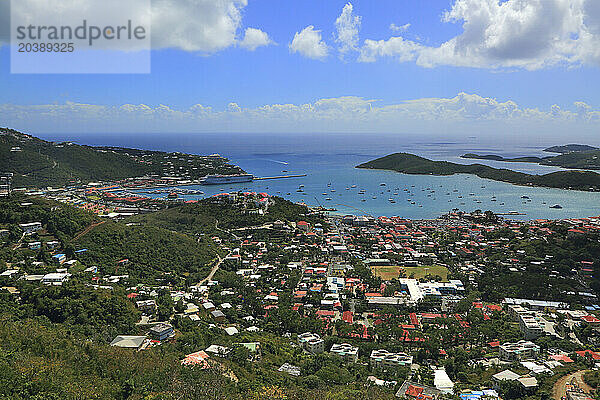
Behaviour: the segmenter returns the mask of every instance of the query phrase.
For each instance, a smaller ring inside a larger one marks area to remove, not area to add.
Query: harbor
[[[191,190],[177,196],[181,201],[192,201],[227,192],[256,192],[282,197],[291,201],[335,210],[330,213],[381,216],[394,215],[417,219],[435,218],[456,209],[468,212],[476,210],[491,211],[511,219],[569,218],[600,215],[600,193],[517,185],[484,179],[472,175],[460,174],[444,176],[426,175],[409,175],[388,171],[359,169],[354,166],[386,153],[393,147],[399,150],[421,155],[427,158],[455,162],[468,162],[460,159],[460,155],[470,151],[481,151],[470,148],[468,143],[460,142],[438,146],[410,142],[394,143],[386,135],[379,135],[357,142],[307,137],[303,147],[295,144],[293,152],[279,153],[279,147],[272,145],[276,135],[266,135],[258,142],[250,142],[241,135],[231,135],[227,152],[208,143],[209,151],[226,153],[226,157],[254,178],[245,182],[204,185],[199,182],[179,182],[175,179],[168,185],[150,188],[146,186],[122,188],[133,192],[161,189],[161,194],[137,193],[154,198],[164,198],[171,192],[169,188],[181,188]],[[528,163],[510,163],[513,169],[531,174],[555,172],[555,168]],[[531,154],[532,150],[528,147],[504,149],[490,147],[488,152],[510,155]],[[483,164],[496,164],[492,161],[479,160]]]

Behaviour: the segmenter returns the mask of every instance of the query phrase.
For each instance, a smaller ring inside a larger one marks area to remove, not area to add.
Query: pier
[[[290,178],[305,177],[308,175],[306,174],[296,174],[294,175],[287,175],[268,177],[255,177],[254,180],[264,180],[275,179]]]

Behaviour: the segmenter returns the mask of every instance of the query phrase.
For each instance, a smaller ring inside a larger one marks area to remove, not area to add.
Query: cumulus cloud
[[[556,104],[547,109],[521,107],[516,102],[509,100],[502,101],[474,94],[460,93],[452,98],[424,98],[408,100],[395,104],[379,105],[377,100],[351,96],[319,99],[311,103],[299,104],[270,104],[253,108],[245,108],[233,102],[222,110],[216,110],[209,106],[197,104],[185,109],[177,109],[167,105],[126,104],[118,106],[109,106],[68,102],[64,104],[30,105],[1,104],[0,109],[4,125],[27,131],[38,132],[75,132],[83,130],[90,132],[227,132],[235,131],[254,132],[421,132],[427,134],[440,134],[440,129],[453,134],[504,135],[511,132],[538,132],[544,135],[572,133],[597,139],[597,127],[600,120],[600,111],[583,102],[577,102],[565,110]]]
[[[247,28],[245,31],[244,38],[239,42],[240,46],[248,50],[253,51],[257,48],[263,46],[268,46],[274,42],[269,38],[268,34],[263,31],[259,29],[253,28]]]
[[[266,33],[256,28],[247,28],[242,33],[242,15],[248,0],[151,0],[151,8],[147,9],[118,0],[105,0],[106,4],[104,20],[115,20],[114,9],[121,10],[121,15],[130,16],[132,20],[147,22],[151,27],[152,46],[156,49],[173,48],[185,51],[211,54],[238,44],[242,47],[251,50],[273,43]],[[63,21],[80,21],[92,4],[96,4],[91,0],[63,0],[59,9],[54,7],[54,3],[37,0],[21,0],[18,11],[25,20],[36,21],[46,21],[50,18]],[[8,38],[9,13],[9,0],[0,0],[0,44]],[[95,7],[93,13],[95,18],[99,18]],[[245,35],[239,40],[240,33]]]
[[[372,61],[378,57],[395,57],[401,62],[415,60],[417,64],[426,67],[445,65],[486,68],[522,68],[533,70],[558,65],[600,65],[600,6],[598,0],[455,0],[450,10],[443,14],[442,22],[462,24],[462,33],[436,46],[428,46],[399,37],[376,41],[370,40],[365,41],[362,61]]]
[[[152,43],[154,48],[176,48],[187,51],[211,53],[222,50],[235,44],[237,31],[241,26],[243,8],[247,5],[247,0],[202,0],[190,1],[168,0],[152,0]]]
[[[314,30],[314,26],[309,25],[300,32],[296,32],[292,41],[289,46],[290,52],[293,53],[298,53],[307,58],[322,60],[326,58],[328,54],[328,47],[322,39],[321,30]]]
[[[336,32],[337,32],[335,40],[339,45],[338,47],[341,57],[350,51],[357,50],[359,41],[359,31],[361,23],[361,17],[353,14],[353,6],[350,2],[343,7],[342,12],[335,22]]]
[[[394,32],[404,32],[406,31],[410,28],[411,24],[409,23],[404,24],[399,26],[393,23],[391,23],[389,27],[390,30]]]
[[[416,58],[422,49],[422,46],[412,41],[403,39],[402,37],[391,37],[390,39],[377,41],[368,39],[365,40],[363,45],[360,50],[358,61],[365,62],[373,62],[382,57],[394,57],[400,62],[410,61]]]

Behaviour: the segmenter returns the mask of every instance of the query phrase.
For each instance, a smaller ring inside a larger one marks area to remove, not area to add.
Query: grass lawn
[[[446,282],[447,280],[448,271],[446,267],[437,265],[432,265],[430,266],[408,267],[404,267],[405,272],[407,277],[409,277],[414,274],[414,278],[417,279],[423,278],[427,275],[438,276],[442,278],[442,281]]]
[[[371,266],[371,270],[374,275],[379,277],[383,280],[389,280],[397,278],[402,275],[402,267],[396,266]]]
[[[405,276],[410,277],[413,273],[415,279],[423,278],[429,274],[433,276],[440,276],[445,283],[447,280],[448,271],[446,267],[435,265],[432,266],[407,267],[393,266],[372,266],[371,270],[374,275],[379,277],[383,280],[389,280],[397,278],[403,275],[403,271],[405,271]]]

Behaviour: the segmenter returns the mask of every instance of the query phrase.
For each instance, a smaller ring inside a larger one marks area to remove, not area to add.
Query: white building
[[[536,316],[535,312],[530,311],[517,304],[512,305],[508,305],[507,308],[510,316],[515,320],[519,322],[519,326],[525,340],[532,340],[544,335],[544,327],[540,318]]]
[[[314,334],[309,332],[307,332],[298,336],[298,342],[304,350],[312,354],[324,353],[324,342],[318,334]]]
[[[27,223],[19,224],[20,228],[27,234],[30,234],[38,231],[42,229],[42,226],[41,222],[30,222],[32,223]]]
[[[370,357],[369,363],[372,368],[383,368],[383,369],[396,367],[401,366],[411,366],[414,357],[408,355],[404,353],[392,353],[382,349],[380,350],[373,350]]]
[[[335,344],[330,348],[330,353],[335,355],[341,358],[346,362],[356,362],[358,359],[358,347],[353,347],[352,345],[345,343],[341,344]]]
[[[54,272],[56,273],[49,273],[43,276],[42,281],[44,284],[53,285],[61,285],[68,280],[71,275],[71,274],[63,272],[64,273],[60,273]]]
[[[444,368],[434,370],[434,386],[443,393],[452,394],[453,392],[454,383],[452,382]]]
[[[499,354],[501,360],[510,362],[537,358],[540,352],[540,347],[532,342],[523,340],[515,343],[505,343],[500,345],[500,349]]]

